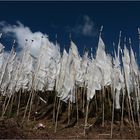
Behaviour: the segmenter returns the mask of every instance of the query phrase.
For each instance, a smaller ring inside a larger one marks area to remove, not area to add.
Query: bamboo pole
[[[60,108],[60,99],[59,99],[57,111],[56,117],[55,128],[54,132],[56,133],[57,129],[58,121],[59,112]]]
[[[77,116],[77,126],[78,124],[79,117],[79,113],[78,110],[79,112],[78,105],[78,97],[79,91],[77,86],[75,95],[76,97],[76,104]]]
[[[33,90],[30,103],[29,111],[28,116],[28,120],[27,118],[28,122],[30,117],[32,107],[34,96],[35,98],[35,91]]]
[[[102,104],[102,112],[103,110],[102,115],[102,127],[104,127],[104,118],[105,106],[105,100],[104,102],[105,98],[105,90],[103,85],[102,99],[103,103]]]
[[[115,95],[114,89],[112,89],[113,95],[112,94],[113,98],[113,102],[112,111],[112,115],[111,128],[111,139],[113,135],[113,129],[114,117],[114,109],[115,97],[114,99]]]
[[[55,121],[56,113],[55,115],[56,109],[56,101],[57,97],[55,93],[54,105],[53,108],[53,115],[52,122],[55,123]]]
[[[83,100],[82,109],[83,114],[85,111],[85,99],[86,87],[84,85],[83,96],[82,102]]]
[[[130,109],[131,116],[134,129],[135,134],[136,134],[136,130],[135,125],[133,113],[131,101],[129,96],[128,95]]]
[[[20,89],[19,93],[18,104],[17,113],[17,117],[19,114],[20,103],[21,97],[21,93],[22,91]]]
[[[71,110],[70,112],[71,108],[71,105],[70,100],[69,98],[68,105],[68,126],[70,123],[70,114]]]
[[[23,123],[26,116],[26,115],[28,108],[31,98],[32,94],[32,90],[29,94],[29,96],[26,106],[23,117],[22,122]]]
[[[14,100],[15,96],[13,93],[11,100],[11,103],[9,113],[9,117],[10,117],[12,110]]]
[[[97,94],[95,92],[95,100],[96,112],[98,111],[97,98]]]
[[[4,112],[6,104],[6,102],[8,98],[8,96],[5,96],[3,106],[2,104],[2,109],[1,118],[2,116],[2,115]]]
[[[4,108],[4,110],[2,114],[2,119],[4,115],[5,114],[7,109],[10,102],[11,98],[12,95],[11,94],[6,105]]]
[[[89,104],[90,101],[87,101],[86,107],[86,111],[85,122],[84,131],[84,135],[86,135],[86,130],[88,123],[87,124],[88,116]]]
[[[124,112],[124,95],[125,93],[123,88],[122,90],[123,93],[122,98],[122,106],[121,110],[122,108],[121,115],[121,129],[120,129],[122,133],[123,124],[123,120]]]
[[[137,100],[137,109],[138,121],[139,129],[140,127],[140,120],[139,107],[139,102],[138,98],[139,92],[139,82],[138,85],[137,98],[136,96]]]

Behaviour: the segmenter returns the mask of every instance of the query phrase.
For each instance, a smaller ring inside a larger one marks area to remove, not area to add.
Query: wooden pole
[[[32,90],[29,94],[29,96],[25,110],[23,117],[22,123],[23,123],[28,109],[29,104],[31,99],[32,94]]]
[[[6,104],[6,102],[8,98],[8,96],[5,96],[4,101],[2,108],[2,112],[1,117],[4,112]]]
[[[114,109],[115,97],[114,99],[115,95],[115,92],[113,88],[112,87],[112,91],[113,95],[112,94],[113,100],[112,112],[112,116],[111,127],[111,139],[113,135],[113,129],[114,117]]]
[[[76,99],[76,104],[77,116],[77,126],[78,124],[79,117],[79,113],[78,110],[79,112],[78,105],[78,97],[79,91],[77,86],[75,95]]]
[[[10,94],[10,96],[6,105],[5,107],[4,105],[4,110],[2,114],[2,119],[7,109],[11,99],[12,94],[11,96]]]
[[[12,110],[14,100],[15,96],[15,94],[13,94],[11,98],[11,101],[9,113],[9,117],[10,117]]]
[[[83,100],[82,109],[83,114],[85,111],[85,97],[86,91],[86,87],[84,85],[83,95],[83,99],[82,102]]]
[[[96,112],[98,111],[97,99],[97,95],[95,91],[95,100]]]
[[[102,99],[103,103],[102,104],[102,112],[103,110],[102,115],[102,127],[104,127],[104,115],[105,109],[104,104],[105,106],[105,100],[104,102],[105,98],[105,90],[103,85]]]
[[[55,121],[56,113],[55,115],[56,109],[56,101],[57,97],[55,93],[54,102],[53,111],[53,115],[52,122],[55,123]]]
[[[138,84],[137,97],[136,96],[137,100],[137,111],[138,123],[140,129],[140,120],[139,107],[139,102],[138,98],[139,92],[139,82]]]
[[[122,91],[123,92],[122,95],[123,93],[122,98],[122,102],[121,115],[121,129],[120,129],[122,133],[123,123],[123,118],[124,114],[123,116],[124,110],[124,96],[125,92],[123,88]]]
[[[68,105],[68,126],[70,122],[70,114],[71,107],[70,103],[71,105],[70,100],[69,98]]]
[[[128,96],[130,109],[131,116],[134,129],[135,135],[136,133],[135,124],[134,119],[132,107],[132,105],[131,101],[130,96]]]
[[[21,94],[22,90],[20,89],[19,93],[18,104],[17,113],[17,117],[19,114],[19,110],[20,106]]]
[[[28,122],[30,117],[32,106],[35,95],[35,91],[33,90],[32,92],[30,104],[28,116]]]
[[[57,130],[58,120],[59,113],[60,107],[60,99],[59,99],[57,111],[56,117],[55,128],[55,132],[54,130],[55,134]]]
[[[87,101],[86,107],[86,111],[85,122],[84,131],[84,135],[86,135],[86,130],[88,123],[87,124],[88,116],[89,104],[90,101]]]

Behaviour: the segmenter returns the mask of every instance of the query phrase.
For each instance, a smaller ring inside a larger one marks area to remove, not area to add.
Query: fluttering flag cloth
[[[136,86],[139,87],[139,71],[135,56],[132,47],[131,50],[131,54],[129,57],[129,51],[126,47],[125,43],[123,52],[120,56],[120,39],[118,46],[118,53],[113,57],[105,52],[105,45],[100,35],[99,38],[98,45],[95,57],[90,58],[86,50],[81,58],[76,45],[72,40],[70,45],[69,52],[64,49],[61,57],[60,47],[58,43],[54,44],[55,43],[50,42],[48,38],[42,38],[40,44],[39,48],[38,55],[33,55],[31,51],[32,45],[34,42],[31,43],[27,41],[25,46],[20,54],[20,58],[16,53],[13,48],[6,58],[4,56],[4,46],[0,43],[0,89],[1,93],[10,95],[20,91],[31,91],[33,90],[37,92],[53,91],[56,90],[56,96],[60,98],[61,101],[67,102],[68,100],[75,103],[75,87],[84,87],[87,92],[87,100],[91,100],[94,96],[97,90],[102,90],[103,87],[110,86],[112,87],[113,92],[115,99],[115,108],[120,109],[120,100],[121,90],[124,89],[129,93],[129,97],[131,96],[130,93],[134,90],[136,90]],[[140,101],[140,96],[138,92],[138,97]]]

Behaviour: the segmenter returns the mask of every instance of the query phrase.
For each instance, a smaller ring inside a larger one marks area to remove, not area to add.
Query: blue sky
[[[107,51],[111,53],[113,52],[112,45],[113,42],[117,43],[118,39],[119,31],[122,30],[122,38],[127,37],[131,37],[132,41],[132,46],[137,53],[138,49],[138,36],[137,29],[140,25],[140,2],[123,2],[119,1],[113,2],[114,1],[86,2],[45,2],[18,2],[0,2],[0,21],[6,21],[7,23],[12,25],[19,21],[26,26],[28,26],[33,32],[40,31],[49,35],[49,39],[52,41],[55,41],[55,35],[58,34],[58,39],[57,39],[63,49],[64,45],[68,49],[70,40],[69,35],[71,32],[72,39],[77,45],[81,54],[85,45],[89,50],[92,46],[95,51],[97,44],[98,40],[98,36],[101,25],[105,26],[104,27],[102,36],[105,43]],[[4,43],[9,45],[5,50],[10,50],[10,39],[5,36],[0,40]]]

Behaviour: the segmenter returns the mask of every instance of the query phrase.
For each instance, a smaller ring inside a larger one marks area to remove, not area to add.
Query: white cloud
[[[4,22],[0,22],[0,27],[3,32],[7,34],[10,33],[14,34],[14,35],[16,38],[18,45],[18,47],[22,48],[21,49],[25,47],[26,39],[28,40],[27,43],[29,46],[30,44],[31,52],[33,55],[37,55],[40,47],[46,44],[46,40],[48,43],[49,41],[46,34],[44,34],[40,32],[35,32],[33,33],[30,29],[29,27],[25,27],[24,25],[19,22],[17,22],[17,25],[9,25]],[[33,39],[33,43],[32,41]]]
[[[97,35],[97,31],[95,27],[94,23],[91,18],[87,15],[84,15],[82,19],[82,22],[76,24],[76,26],[71,30],[76,34],[86,36],[93,37],[91,36],[96,36]]]

